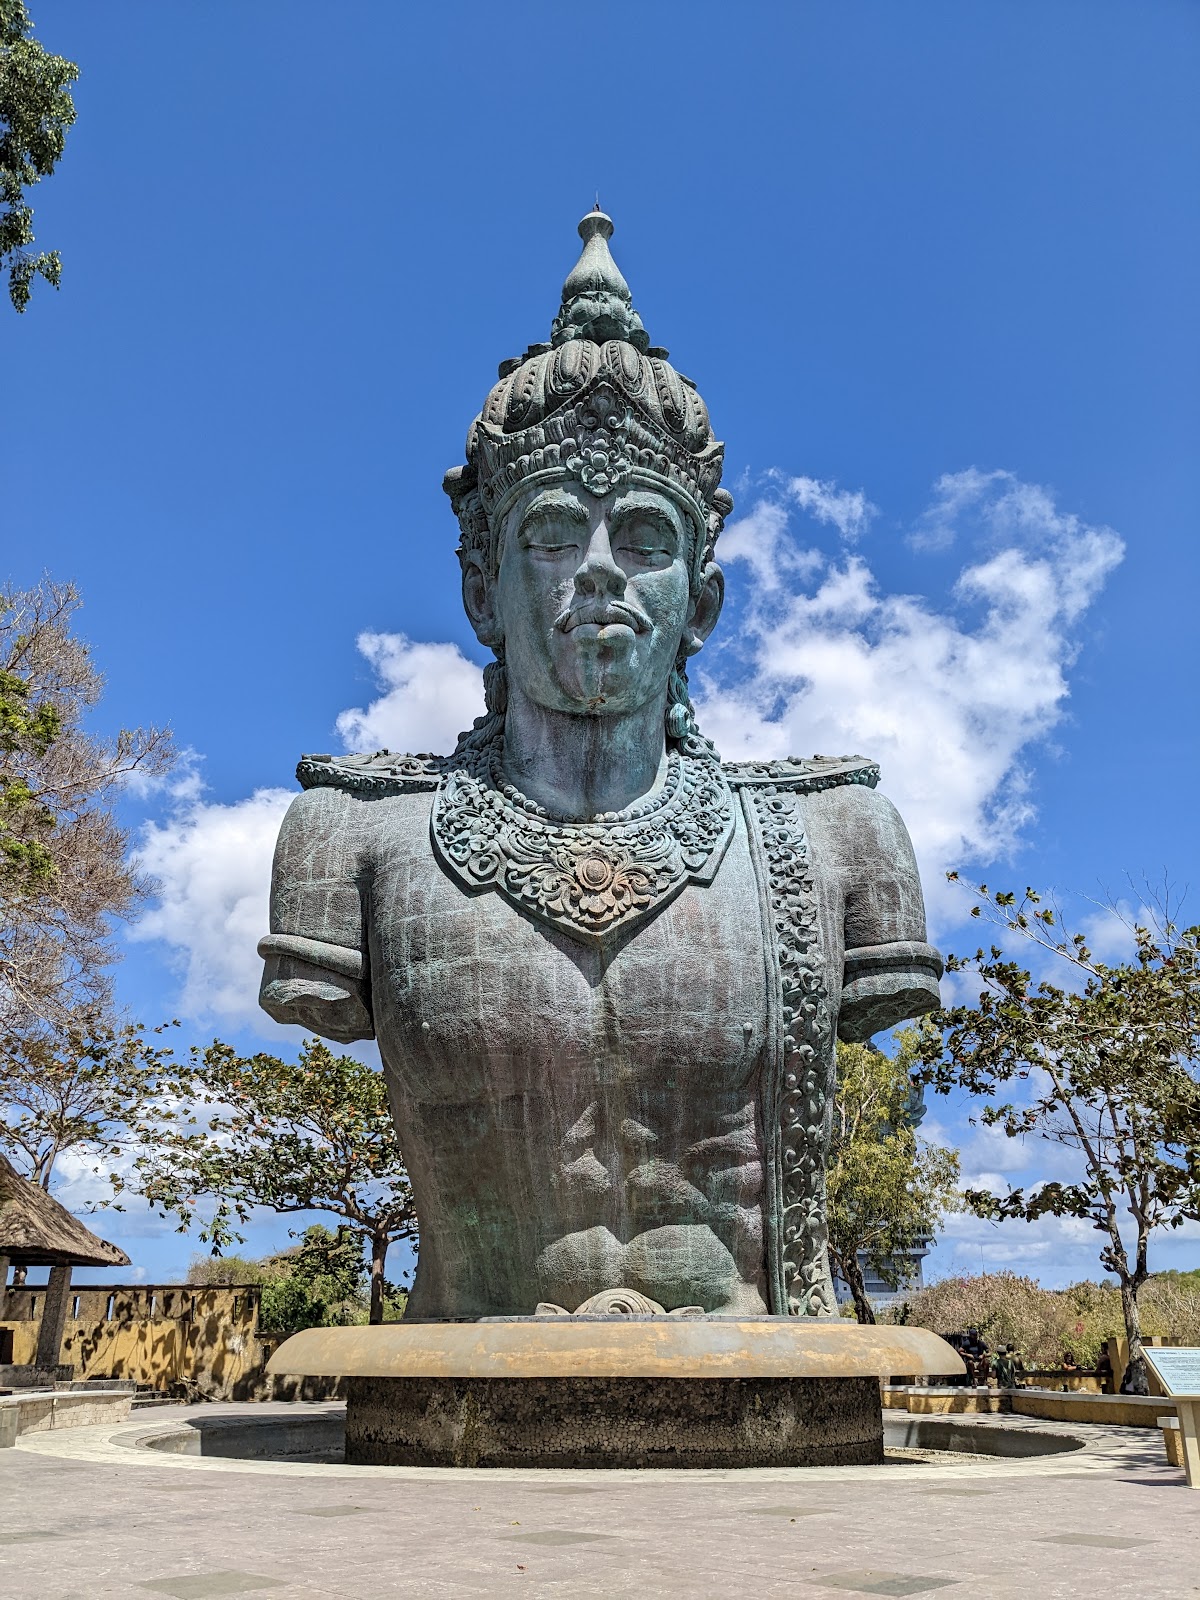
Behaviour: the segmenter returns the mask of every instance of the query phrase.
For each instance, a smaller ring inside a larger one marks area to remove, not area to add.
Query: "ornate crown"
[[[460,560],[479,559],[492,572],[498,564],[497,537],[504,512],[517,494],[535,478],[572,476],[596,497],[635,479],[672,496],[694,523],[693,581],[697,583],[734,501],[720,486],[724,446],[713,437],[707,409],[694,384],[668,364],[666,349],[651,346],[626,282],[607,247],[614,223],[597,207],[579,223],[583,252],[566,280],[549,342],[531,345],[522,357],[501,362],[498,380],[467,435],[467,465],[451,469],[443,480],[461,527]]]

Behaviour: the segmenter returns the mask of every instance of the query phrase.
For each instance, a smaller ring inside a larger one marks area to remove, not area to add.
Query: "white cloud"
[[[181,784],[163,787],[174,806],[165,819],[145,825],[137,852],[138,864],[160,885],[156,903],[131,932],[134,939],[162,941],[182,979],[177,1005],[181,1015],[196,1021],[233,1023],[276,1032],[256,1004],[261,969],[256,942],[267,931],[271,861],[280,822],[296,791],[282,788],[260,789],[247,798],[224,805],[203,800],[193,756]],[[399,634],[363,633],[356,642],[375,672],[382,693],[366,707],[347,710],[337,718],[337,728],[349,747],[441,752],[453,748],[458,732],[483,711],[481,672],[451,643],[415,643]]]
[[[993,484],[1010,476],[1001,472],[984,472],[972,467],[962,472],[942,475],[934,484],[934,496],[929,506],[922,512],[909,536],[909,543],[918,550],[937,550],[947,548],[954,543],[957,536],[956,522],[962,513],[973,508]]]
[[[1038,1279],[1046,1287],[1059,1287],[1083,1279],[1098,1279],[1104,1275],[1098,1259],[1099,1246],[1094,1228],[1086,1221],[1070,1218],[1045,1217],[1031,1223],[1018,1221],[991,1223],[968,1212],[948,1215],[934,1247],[924,1266],[926,1282],[961,1273],[969,1274],[1009,1270]]]
[[[727,758],[859,752],[881,761],[884,787],[909,823],[935,912],[957,917],[942,889],[944,871],[965,861],[990,862],[1010,851],[1034,811],[1027,753],[1062,719],[1076,646],[1072,631],[1123,554],[1117,535],[1058,511],[1049,492],[1006,474],[971,472],[938,481],[934,506],[953,506],[959,526],[968,521],[984,549],[963,567],[944,605],[920,596],[882,593],[867,562],[855,553],[802,558],[813,581],[807,586],[757,583],[741,633],[749,667],[733,681],[697,670],[700,724]],[[767,499],[731,527],[720,551],[724,562],[746,560],[757,573],[778,555],[783,570],[798,552],[778,499]]]
[[[1096,905],[1078,921],[1078,931],[1082,933],[1093,956],[1099,962],[1116,965],[1133,961],[1136,955],[1137,943],[1134,930],[1137,926],[1152,928],[1156,926],[1156,913],[1150,908],[1142,905],[1135,910],[1126,899],[1114,905]]]
[[[358,636],[357,646],[372,667],[384,693],[365,708],[351,708],[338,715],[336,726],[348,749],[371,750],[386,748],[412,753],[443,752],[454,748],[459,733],[484,711],[481,670],[452,643],[416,643],[401,634],[364,632]]]
[[[877,511],[861,490],[851,491],[839,489],[835,483],[805,476],[781,477],[776,478],[795,505],[818,521],[836,528],[844,540],[855,540],[860,536]]]
[[[720,559],[723,564],[742,559],[750,566],[760,591],[779,590],[787,578],[804,578],[823,565],[824,558],[819,550],[801,550],[795,546],[789,536],[789,521],[787,508],[781,501],[761,500],[754,504],[750,512],[727,526],[720,539]]]
[[[198,798],[203,791],[202,758],[198,752],[189,747],[180,751],[174,766],[165,773],[149,773],[140,768],[135,769],[122,779],[125,792],[134,799],[145,802],[166,798],[180,804]]]
[[[146,824],[137,853],[138,865],[154,877],[160,887],[157,902],[131,931],[134,940],[162,940],[183,980],[178,1005],[183,1015],[196,1020],[257,1021],[258,940],[267,929],[270,870],[276,834],[295,791],[270,787],[229,805],[196,800],[177,808],[165,821]]]

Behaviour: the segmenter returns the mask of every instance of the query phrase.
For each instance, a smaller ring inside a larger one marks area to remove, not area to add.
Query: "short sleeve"
[[[265,963],[260,996],[260,1005],[278,1022],[296,1024],[338,1043],[373,1037],[362,903],[361,801],[339,789],[317,788],[298,795],[284,818],[276,848],[272,873],[270,931],[258,944]]]
[[[908,831],[892,803],[880,793],[858,786],[845,794],[838,830],[845,891],[845,946],[838,1037],[856,1043],[935,1008],[940,1003],[939,982],[943,969],[942,957],[927,940],[925,912],[919,873]]]

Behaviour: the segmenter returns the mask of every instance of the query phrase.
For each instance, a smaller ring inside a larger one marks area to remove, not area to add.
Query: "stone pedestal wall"
[[[477,1467],[744,1467],[878,1464],[884,1460],[880,1388],[876,1378],[388,1378],[352,1377],[347,1380],[346,1460],[361,1464]]]

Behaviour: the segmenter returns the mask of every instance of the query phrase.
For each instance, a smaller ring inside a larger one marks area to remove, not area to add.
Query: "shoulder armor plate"
[[[371,798],[435,791],[452,758],[424,753],[414,755],[390,752],[386,749],[373,754],[336,757],[325,754],[303,755],[296,769],[296,776],[302,788],[332,787]]]
[[[732,787],[755,787],[767,785],[794,792],[811,793],[848,784],[859,784],[874,789],[878,783],[881,772],[878,765],[861,756],[826,757],[818,755],[810,758],[789,758],[772,762],[744,761],[723,763],[723,769]]]
[[[372,754],[337,757],[324,754],[303,755],[295,771],[301,788],[331,787],[371,797],[435,791],[454,758],[426,753],[406,754],[383,750]],[[861,756],[828,757],[816,756],[809,758],[789,758],[772,762],[746,761],[722,763],[728,783],[735,788],[769,785],[796,792],[811,793],[847,784],[860,784],[873,789],[881,777],[878,765]]]

